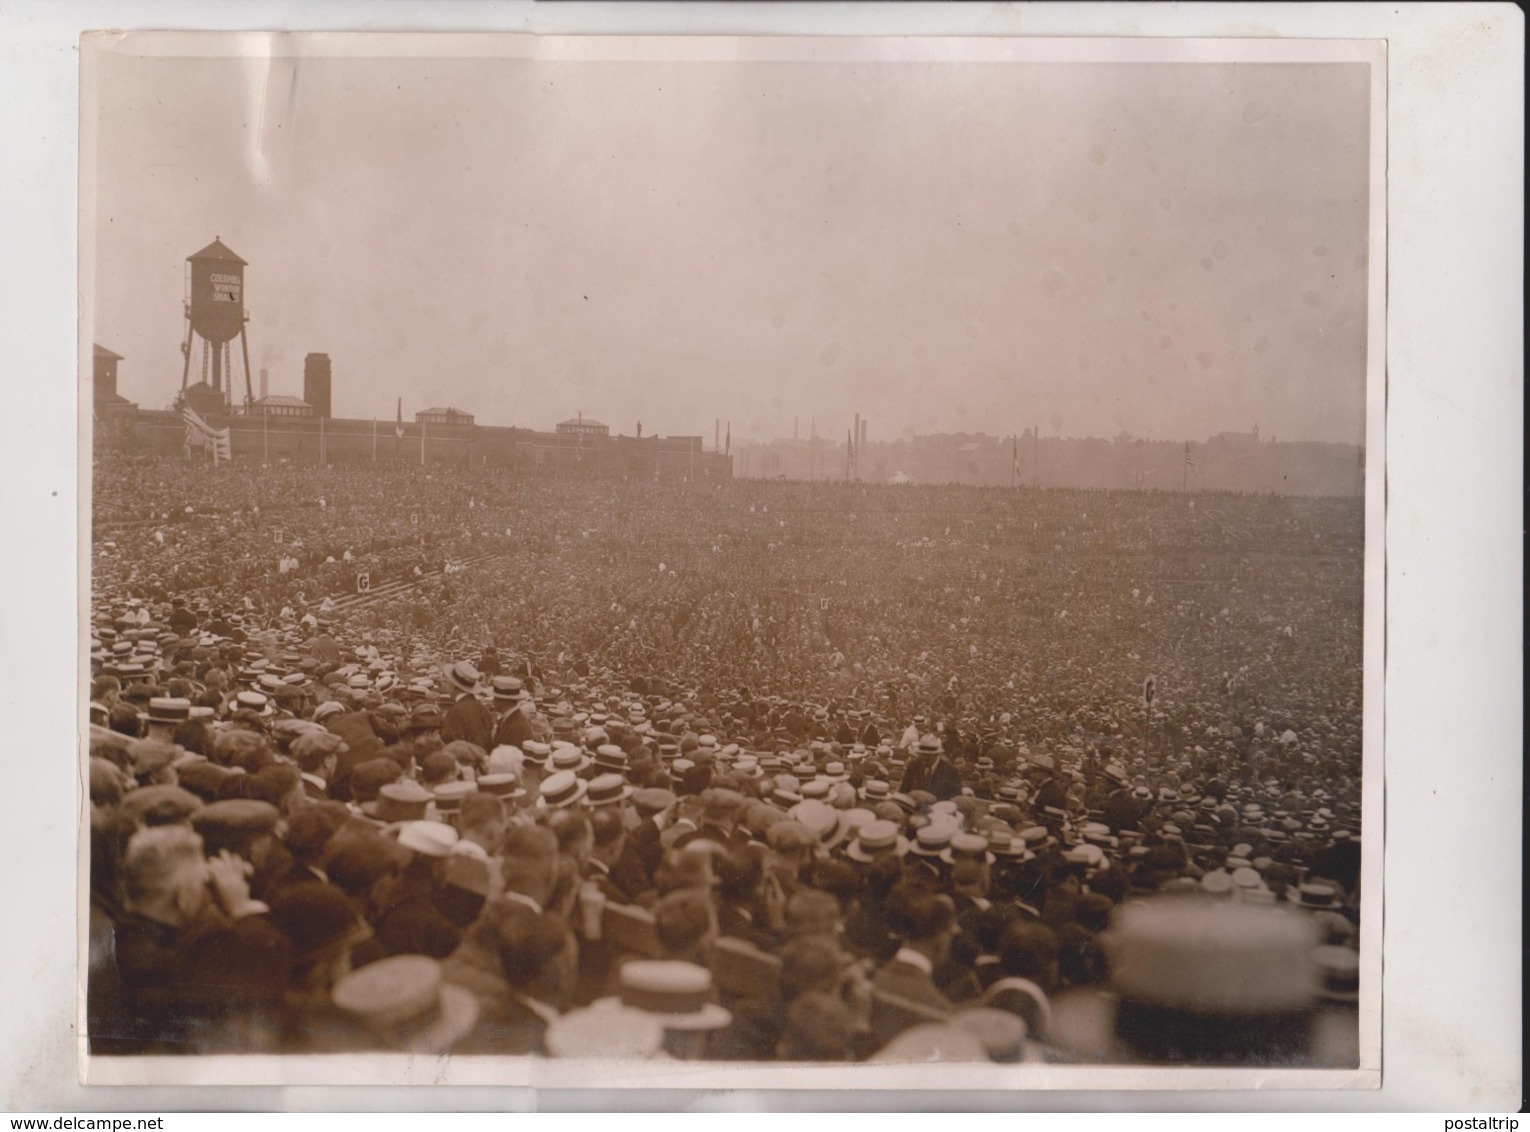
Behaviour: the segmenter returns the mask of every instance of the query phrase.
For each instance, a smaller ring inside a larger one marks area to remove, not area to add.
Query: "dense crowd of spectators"
[[[90,1039],[94,1053],[403,1051],[757,1060],[955,1059],[1355,1064],[1360,871],[1362,516],[1358,500],[740,481],[716,485],[510,479],[491,469],[206,465],[114,454],[95,469],[92,623]]]

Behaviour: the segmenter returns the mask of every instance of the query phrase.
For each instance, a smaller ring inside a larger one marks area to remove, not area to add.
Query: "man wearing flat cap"
[[[327,730],[317,729],[300,735],[291,742],[290,753],[302,773],[305,795],[312,801],[323,801],[329,797],[328,786],[338,767],[340,757],[349,750],[343,739]]]

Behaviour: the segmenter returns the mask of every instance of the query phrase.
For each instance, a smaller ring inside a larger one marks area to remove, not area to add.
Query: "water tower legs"
[[[191,325],[188,319],[186,337],[182,348],[184,357],[182,386],[180,386],[183,394],[186,389],[189,376],[190,356],[190,349],[192,341],[192,332]]]
[[[239,337],[246,381],[246,408],[252,408],[254,404],[246,333],[242,328]]]

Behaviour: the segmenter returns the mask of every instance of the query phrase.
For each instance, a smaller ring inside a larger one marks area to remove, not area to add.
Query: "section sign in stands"
[[[370,576],[369,572],[361,572],[356,575],[355,586],[357,593],[366,593],[370,591]]]

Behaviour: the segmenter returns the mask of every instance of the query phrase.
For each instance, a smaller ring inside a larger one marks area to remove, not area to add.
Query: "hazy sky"
[[[794,417],[841,438],[857,410],[869,419],[872,440],[932,430],[1187,438],[1259,426],[1264,436],[1360,442],[1363,425],[1367,255],[1368,73],[1364,65],[579,62],[506,59],[166,59],[107,54],[100,60],[96,340],[123,355],[120,392],[147,407],[165,407],[180,386],[184,258],[218,236],[245,259],[251,367],[269,366],[271,392],[299,394],[305,353],[331,355],[336,415],[368,417],[450,403],[485,422],[546,428],[579,410],[626,433],[707,434],[724,417],[738,440],[790,436]]]

